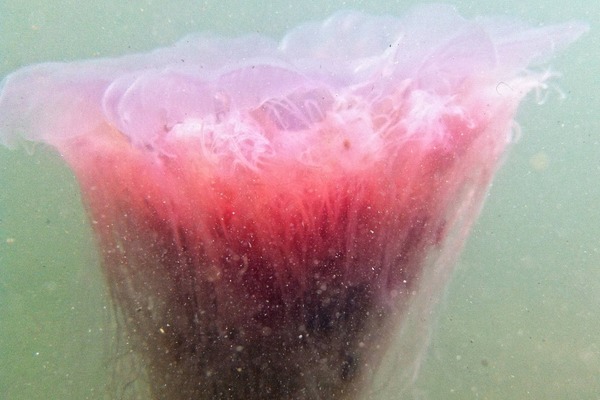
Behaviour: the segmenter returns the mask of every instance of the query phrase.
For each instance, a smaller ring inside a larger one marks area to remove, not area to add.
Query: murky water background
[[[485,5],[475,1],[454,2],[463,15],[505,14],[545,23],[581,18],[591,23],[591,32],[550,64],[564,76],[555,82],[566,96],[563,100],[559,91],[551,91],[546,102],[539,106],[531,96],[518,115],[523,134],[499,173],[442,304],[436,326],[432,327],[432,341],[418,384],[423,399],[535,399],[600,399],[600,204],[600,88],[597,72],[600,68],[600,4],[595,1],[548,2],[540,0],[528,2],[506,1]],[[92,238],[73,177],[57,156],[40,147],[10,151],[0,148],[0,399],[106,399],[106,383],[109,379],[113,328]],[[290,27],[311,18],[322,18],[341,8],[400,14],[414,2],[368,1],[295,2],[199,1],[188,0],[84,3],[74,1],[2,0],[0,7],[0,74],[4,75],[20,66],[35,62],[110,56],[149,49],[171,43],[188,32],[203,30],[232,35],[255,31],[278,37]]]

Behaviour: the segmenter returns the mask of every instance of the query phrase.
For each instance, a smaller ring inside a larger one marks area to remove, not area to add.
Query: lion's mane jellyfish
[[[280,43],[256,34],[228,40],[205,34],[188,36],[171,47],[144,54],[71,63],[50,63],[25,67],[4,79],[0,100],[0,141],[10,147],[23,140],[45,143],[60,153],[76,175],[97,241],[110,294],[116,306],[119,326],[137,358],[153,399],[357,399],[368,395],[375,371],[394,340],[404,341],[394,355],[395,379],[410,379],[416,369],[425,334],[423,325],[482,204],[488,186],[510,141],[517,105],[529,91],[543,89],[551,73],[529,70],[575,39],[587,28],[578,22],[534,29],[504,18],[463,19],[450,7],[438,5],[415,8],[402,18],[341,12],[322,22],[308,23],[290,31]]]

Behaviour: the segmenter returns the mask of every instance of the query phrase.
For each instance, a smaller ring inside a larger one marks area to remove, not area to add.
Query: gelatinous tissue
[[[511,143],[516,108],[528,92],[543,90],[552,74],[541,66],[554,52],[575,40],[588,28],[579,22],[533,28],[506,18],[463,19],[450,6],[418,6],[400,18],[346,12],[292,29],[280,42],[257,34],[228,39],[206,34],[190,35],[174,45],[144,54],[69,63],[49,63],[25,67],[4,78],[0,96],[0,142],[11,148],[24,141],[42,142],[60,153],[77,178],[97,241],[108,288],[117,310],[120,329],[138,362],[139,383],[156,399],[354,399],[372,396],[374,375],[385,355],[395,368],[384,385],[398,381],[399,393],[411,386],[423,351],[430,315],[507,146]]]

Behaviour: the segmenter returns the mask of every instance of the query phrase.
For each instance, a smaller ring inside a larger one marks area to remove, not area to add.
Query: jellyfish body
[[[258,35],[232,39],[192,34],[171,47],[145,54],[67,64],[50,63],[25,68],[5,78],[0,97],[0,140],[10,147],[23,138],[48,144],[62,155],[76,175],[97,238],[108,286],[132,349],[139,355],[154,398],[169,399],[352,399],[365,395],[383,354],[411,311],[427,309],[445,280],[511,137],[513,117],[521,99],[532,89],[542,88],[550,74],[531,72],[525,68],[550,56],[555,49],[574,41],[586,28],[579,23],[532,29],[513,21],[490,19],[464,20],[450,7],[438,5],[418,7],[402,18],[370,16],[354,12],[338,13],[322,23],[308,23],[289,32],[279,43]],[[414,370],[420,348],[398,356],[401,369]]]

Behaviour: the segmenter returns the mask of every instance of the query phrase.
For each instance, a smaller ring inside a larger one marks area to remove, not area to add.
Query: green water
[[[564,100],[553,90],[544,105],[537,105],[532,97],[521,109],[518,117],[523,133],[496,179],[482,215],[471,236],[442,304],[418,385],[422,399],[600,399],[600,159],[600,103],[598,73],[600,69],[600,3],[591,0],[566,2],[536,0],[495,2],[489,5],[474,1],[455,2],[462,15],[507,14],[546,23],[575,18],[589,21],[593,30],[550,64],[564,76],[556,82],[567,96]],[[75,180],[57,156],[38,148],[11,152],[0,147],[0,399],[106,399],[113,331],[94,245],[80,201]],[[192,1],[104,1],[96,4],[62,0],[56,2],[5,0],[0,1],[0,74],[34,62],[109,56],[147,49],[172,42],[187,32],[207,30],[229,35],[255,31],[276,36],[305,19],[324,17],[341,7],[400,14],[412,3],[408,2],[302,2]]]

